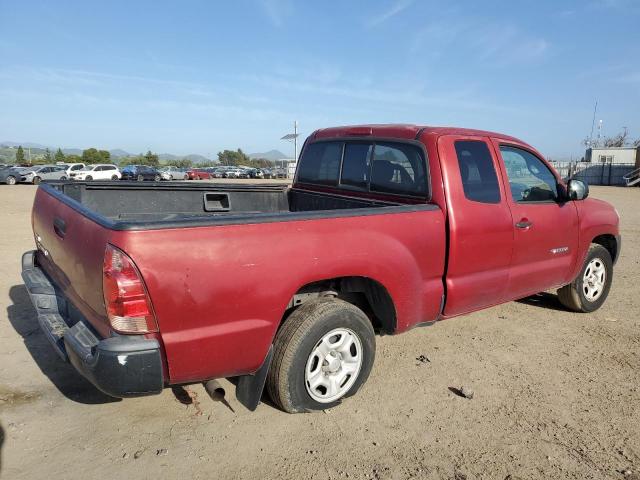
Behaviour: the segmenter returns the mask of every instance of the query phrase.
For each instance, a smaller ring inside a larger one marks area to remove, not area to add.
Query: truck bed
[[[392,202],[358,198],[293,189],[281,184],[260,185],[172,183],[168,184],[148,184],[117,182],[57,182],[41,186],[48,192],[103,226],[115,230],[130,230],[180,227],[190,225],[232,224],[290,220],[304,218],[353,215],[348,210],[359,209],[357,215],[376,213],[378,208],[408,209],[415,206]]]
[[[446,240],[442,210],[433,203],[406,204],[388,202],[272,185],[251,186],[207,183],[61,182],[40,184],[34,203],[32,222],[38,252],[32,262],[42,270],[70,310],[76,311],[98,340],[112,337],[103,294],[103,269],[106,245],[120,249],[132,259],[144,280],[160,330],[155,335],[167,359],[166,383],[179,383],[254,373],[263,361],[280,322],[294,295],[303,287],[330,278],[369,278],[383,286],[390,297],[396,299],[389,331],[400,332],[421,321],[433,320],[440,312]],[[249,345],[240,356],[234,350],[240,345]]]

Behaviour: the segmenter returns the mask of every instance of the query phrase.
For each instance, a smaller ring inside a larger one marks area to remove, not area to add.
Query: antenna
[[[598,101],[596,100],[594,108],[591,131],[589,138],[589,143],[588,147],[592,147],[593,130],[594,130],[595,121],[597,109]]]

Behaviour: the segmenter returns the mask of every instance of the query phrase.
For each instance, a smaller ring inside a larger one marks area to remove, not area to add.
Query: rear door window
[[[484,203],[499,203],[501,198],[497,176],[493,160],[486,142],[479,140],[461,140],[455,142],[455,147],[461,179],[465,196],[469,200]]]

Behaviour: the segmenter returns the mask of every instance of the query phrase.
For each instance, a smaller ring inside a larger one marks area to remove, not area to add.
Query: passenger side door
[[[454,316],[502,302],[506,296],[513,242],[513,225],[511,212],[506,201],[505,189],[501,179],[498,162],[490,145],[490,139],[485,137],[447,135],[439,138],[438,147],[448,208],[449,248],[446,275],[446,302],[444,310],[444,316]]]
[[[511,298],[516,299],[562,285],[570,281],[569,276],[577,255],[579,226],[577,211],[573,202],[563,199],[562,188],[559,184],[559,180],[543,160],[535,153],[522,146],[493,139],[494,150],[500,155],[503,173],[503,179],[508,191],[507,199],[513,218],[514,250],[511,264],[508,293]]]

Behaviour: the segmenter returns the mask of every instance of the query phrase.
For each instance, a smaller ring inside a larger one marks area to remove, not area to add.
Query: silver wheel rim
[[[588,301],[593,302],[597,300],[602,294],[606,280],[606,270],[604,262],[599,258],[594,258],[588,263],[583,276],[583,283],[582,287],[584,296]]]
[[[349,329],[343,328],[337,328],[327,333],[315,345],[307,361],[305,369],[305,385],[308,393],[314,400],[320,403],[330,403],[344,396],[350,389],[357,379],[363,362],[363,354],[362,343],[356,333]]]
[[[9,185],[14,185],[16,183],[16,179],[13,177],[8,177],[7,181]]]

